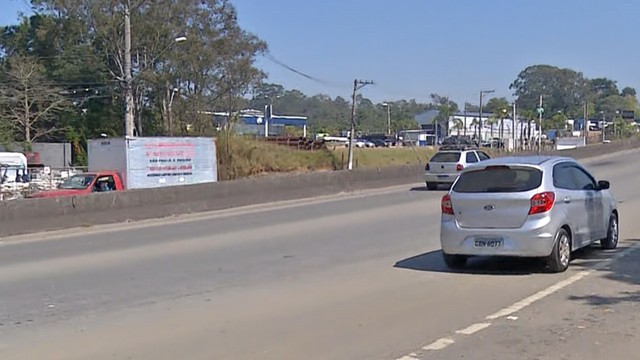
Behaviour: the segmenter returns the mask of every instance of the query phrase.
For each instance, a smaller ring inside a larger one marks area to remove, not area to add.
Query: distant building
[[[37,158],[40,165],[46,166],[57,169],[67,168],[72,165],[72,147],[71,143],[55,143],[35,142],[31,144],[32,151],[27,152],[37,156],[31,158]],[[6,148],[0,145],[0,151],[4,151],[25,152],[21,143],[16,143],[9,147],[11,148]],[[30,166],[34,161],[30,160]]]
[[[280,135],[284,134],[284,126],[292,126],[301,128],[303,132],[303,136],[306,137],[307,129],[307,117],[303,116],[273,115],[267,105],[264,112],[259,110],[249,109],[240,111],[239,119],[235,126],[235,131],[239,134],[248,135],[267,136]],[[213,118],[214,126],[221,128],[225,126],[229,117],[229,112],[212,112]]]
[[[465,135],[480,141],[487,141],[492,138],[497,139],[501,139],[507,149],[511,149],[524,143],[536,140],[538,136],[537,121],[528,121],[523,118],[519,118],[514,122],[511,117],[505,117],[502,121],[493,119],[493,114],[483,112],[481,117],[479,112],[468,112],[466,113],[455,113],[450,117],[448,127],[450,136]]]
[[[439,110],[429,110],[425,112],[420,114],[419,114],[414,117],[414,119],[421,129],[425,129],[425,126],[433,125],[436,118],[439,114]]]
[[[430,140],[423,140],[429,142],[431,146],[435,140],[437,134],[439,140],[443,139],[446,135],[446,128],[441,124],[435,124],[435,121],[439,114],[439,110],[429,110],[425,112],[420,114],[419,114],[414,117],[415,122],[417,123],[421,131],[422,137]]]

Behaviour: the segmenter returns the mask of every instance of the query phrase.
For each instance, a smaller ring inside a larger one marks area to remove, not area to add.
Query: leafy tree
[[[592,95],[593,95],[597,98],[603,98],[615,95],[619,95],[618,87],[617,86],[616,81],[610,79],[604,78],[597,78],[589,80],[590,86]]]
[[[166,133],[168,124],[168,103],[172,100],[172,113],[178,125],[184,132],[188,126],[196,132],[211,131],[210,117],[201,115],[202,109],[227,108],[228,96],[244,96],[265,75],[253,65],[256,55],[266,50],[266,43],[238,27],[235,7],[227,0],[206,0],[195,2],[172,0],[74,0],[33,0],[37,12],[63,20],[73,19],[83,30],[77,32],[82,38],[74,43],[89,46],[95,57],[104,64],[104,72],[110,75],[110,80],[119,82],[121,92],[124,88],[122,81],[125,77],[123,15],[128,8],[131,14],[131,23],[135,102],[139,130],[145,125]],[[176,45],[174,39],[185,34],[188,40]]]
[[[603,112],[606,119],[613,119],[615,116],[617,111],[626,110],[634,110],[634,108],[637,103],[633,98],[627,98],[617,95],[612,95],[602,99],[597,103],[596,107],[597,113]]]
[[[463,131],[464,126],[464,122],[460,119],[458,118],[454,118],[453,121],[453,125],[452,129],[456,131],[459,135],[462,129]]]
[[[554,113],[561,111],[566,114],[572,115],[581,113],[583,104],[586,101],[591,89],[590,84],[584,77],[582,73],[569,69],[564,69],[548,65],[537,65],[528,67],[519,73],[515,81],[509,87],[513,90],[521,109],[534,109],[538,107],[540,95],[543,95],[543,105],[545,109],[545,113]]]
[[[614,121],[614,127],[613,125],[614,132],[614,136],[620,138],[624,138],[629,137],[637,133],[636,125],[621,119],[614,120]]]
[[[432,104],[437,108],[439,112],[438,116],[434,119],[434,123],[440,125],[444,124],[445,129],[445,133],[448,133],[449,118],[455,113],[459,110],[457,103],[456,103],[445,96],[442,96],[436,93],[432,93],[431,96]]]
[[[250,102],[250,105],[252,108],[261,109],[265,106],[271,104],[277,104],[278,99],[285,95],[285,90],[283,86],[279,84],[267,83],[261,83],[255,87],[253,92],[253,96]]]
[[[508,101],[505,97],[500,98],[490,98],[485,107],[484,105],[482,110],[494,114],[500,118],[504,112],[503,110],[510,110],[510,105]]]
[[[546,132],[546,130],[558,130],[562,131],[566,130],[567,126],[567,119],[566,115],[561,112],[557,112],[550,117],[546,117],[543,121],[543,128]]]
[[[621,96],[626,97],[636,97],[636,91],[634,88],[628,87],[624,87],[621,92]]]

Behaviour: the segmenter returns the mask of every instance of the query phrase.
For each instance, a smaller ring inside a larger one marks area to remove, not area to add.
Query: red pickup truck
[[[123,181],[117,172],[113,171],[101,171],[99,172],[93,172],[74,175],[67,179],[55,189],[46,191],[37,192],[27,197],[33,198],[44,198],[64,196],[70,196],[90,194],[95,192],[120,191],[124,190]]]

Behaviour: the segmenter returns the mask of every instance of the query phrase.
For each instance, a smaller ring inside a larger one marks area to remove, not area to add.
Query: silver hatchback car
[[[462,268],[470,256],[545,257],[552,272],[564,272],[568,267],[573,251],[599,241],[604,249],[615,249],[618,243],[619,231],[619,219],[616,199],[609,189],[609,181],[596,181],[592,175],[574,159],[565,157],[528,156],[498,158],[484,161],[465,169],[456,180],[450,190],[441,200],[441,230],[440,239],[445,262],[450,268]]]

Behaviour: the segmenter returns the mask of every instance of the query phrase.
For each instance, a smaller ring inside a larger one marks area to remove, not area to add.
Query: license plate
[[[502,239],[496,238],[478,238],[474,240],[474,247],[479,248],[497,248],[502,247],[503,242]]]
[[[448,175],[438,175],[438,178],[448,178]]]

